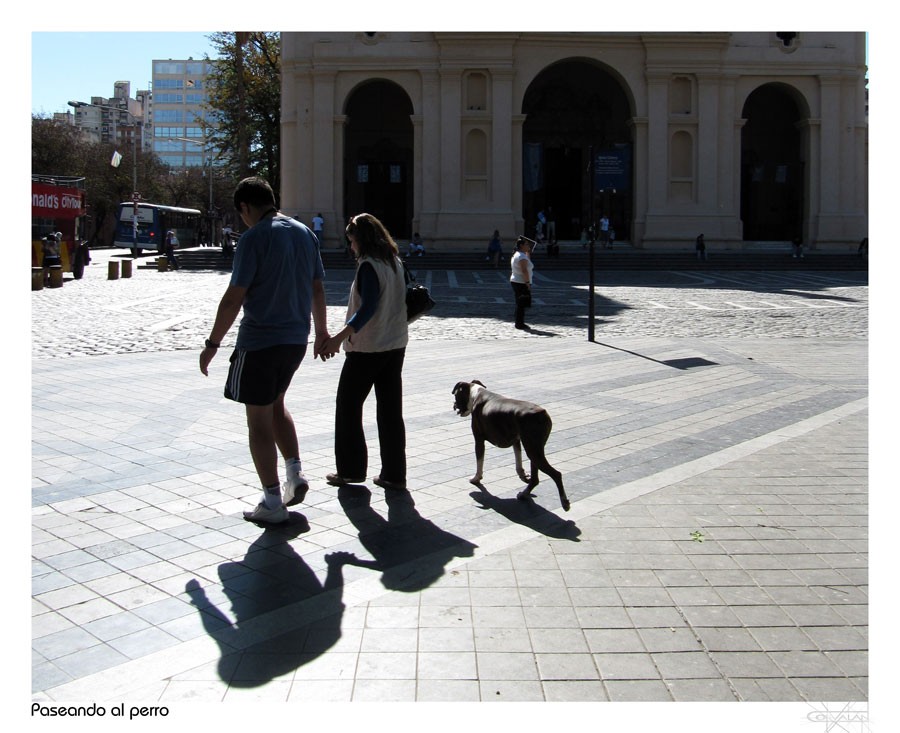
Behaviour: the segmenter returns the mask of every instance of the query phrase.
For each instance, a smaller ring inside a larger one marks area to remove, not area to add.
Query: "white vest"
[[[379,283],[379,301],[374,315],[358,332],[350,336],[344,343],[344,351],[349,352],[382,352],[406,347],[408,342],[408,330],[406,318],[406,288],[403,265],[399,259],[395,259],[396,270],[392,270],[391,265],[383,261],[363,256],[359,261],[359,265],[367,261],[374,269]],[[361,300],[355,278],[350,291],[347,314],[347,320],[360,308]]]

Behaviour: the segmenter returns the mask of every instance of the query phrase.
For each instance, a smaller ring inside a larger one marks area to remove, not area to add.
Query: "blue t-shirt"
[[[324,270],[316,237],[305,225],[291,218],[279,216],[266,216],[242,235],[238,243],[234,257],[231,285],[247,288],[236,346],[246,350],[257,350],[277,345],[309,343],[313,281],[324,279]]]

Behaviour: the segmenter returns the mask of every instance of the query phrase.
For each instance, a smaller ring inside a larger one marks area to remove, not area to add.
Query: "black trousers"
[[[337,473],[344,478],[357,480],[366,478],[368,466],[368,452],[363,426],[363,406],[373,387],[376,399],[376,417],[381,459],[381,477],[387,481],[402,482],[406,480],[405,425],[403,418],[402,368],[405,356],[405,348],[382,352],[350,352],[346,354],[337,390],[335,421],[335,456]]]
[[[524,320],[526,307],[523,302],[523,297],[530,296],[530,290],[529,286],[522,283],[511,282],[512,287],[516,304],[515,315],[515,326],[522,327],[525,325]]]

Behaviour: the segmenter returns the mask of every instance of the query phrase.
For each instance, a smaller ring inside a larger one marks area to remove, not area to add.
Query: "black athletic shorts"
[[[268,405],[274,402],[278,396],[286,391],[294,375],[305,355],[307,344],[300,345],[280,345],[253,351],[235,349],[230,359],[230,366],[224,392],[226,398],[245,404],[256,405]]]

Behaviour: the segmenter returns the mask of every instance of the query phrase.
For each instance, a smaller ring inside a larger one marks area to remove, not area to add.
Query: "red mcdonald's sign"
[[[86,214],[84,198],[84,191],[76,188],[46,184],[32,181],[32,217],[37,217],[51,219],[62,219],[75,218]]]

